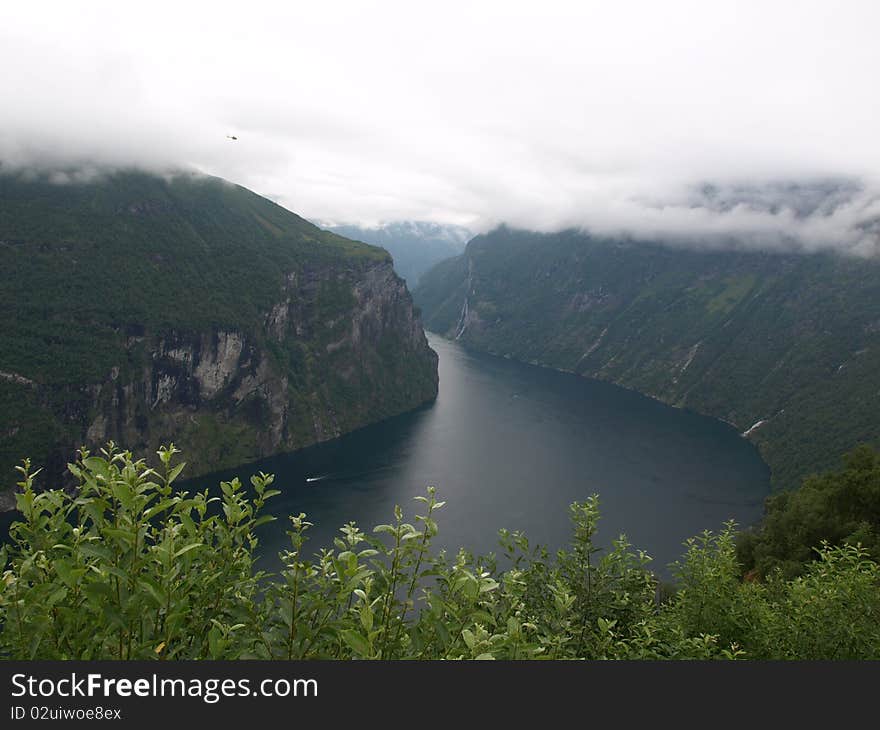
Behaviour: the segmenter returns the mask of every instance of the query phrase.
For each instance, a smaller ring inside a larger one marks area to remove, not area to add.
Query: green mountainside
[[[669,403],[725,419],[749,435],[771,468],[775,486],[794,487],[804,475],[837,466],[841,455],[859,442],[880,442],[880,261],[825,254],[805,255],[734,251],[696,251],[644,243],[604,240],[578,232],[540,234],[502,228],[472,240],[463,255],[440,263],[424,275],[414,295],[428,328],[484,351],[618,383]]]
[[[323,231],[300,217],[243,188],[215,178],[185,174],[164,177],[128,170],[76,183],[40,175],[0,174],[0,469],[0,488],[14,483],[13,464],[26,455],[60,474],[73,446],[113,438],[132,450],[182,438],[200,444],[194,473],[228,466],[319,441],[418,406],[437,394],[436,355],[429,348],[404,282],[394,274],[388,252]]]

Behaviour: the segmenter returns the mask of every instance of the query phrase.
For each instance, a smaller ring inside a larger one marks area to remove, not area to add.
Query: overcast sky
[[[408,218],[457,223],[481,230],[499,222],[544,230],[574,225],[605,232],[694,237],[727,233],[764,244],[793,237],[804,247],[839,245],[865,251],[876,248],[880,167],[880,3],[875,0],[694,0],[539,2],[255,2],[46,3],[7,3],[0,24],[0,157],[5,165],[145,165],[153,168],[192,167],[240,183],[313,220],[365,223]],[[775,203],[767,206],[755,192],[769,183]]]

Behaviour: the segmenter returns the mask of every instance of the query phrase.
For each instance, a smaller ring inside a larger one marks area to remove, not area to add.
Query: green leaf
[[[112,552],[109,547],[93,542],[89,542],[80,546],[80,550],[81,554],[87,557],[97,557],[108,561],[112,559]]]
[[[209,650],[212,658],[216,659],[220,657],[227,643],[223,637],[221,632],[217,626],[213,626],[208,633]]]
[[[82,461],[84,465],[91,473],[104,477],[109,480],[109,466],[106,460],[100,457],[88,457]]]
[[[360,633],[351,629],[341,631],[341,635],[346,644],[360,656],[366,658],[371,656],[372,652],[368,640]]]
[[[103,569],[107,574],[112,575],[124,581],[128,580],[130,576],[129,573],[124,570],[113,565],[106,565]]]
[[[167,481],[169,484],[175,480],[180,474],[186,465],[186,462],[181,462],[181,463],[172,468],[168,474]]]
[[[472,631],[468,629],[463,629],[461,633],[464,640],[469,649],[473,649],[476,643],[476,638]]]
[[[360,611],[360,618],[361,624],[368,633],[373,627],[373,615],[371,607],[368,603],[364,602],[361,606]]]
[[[174,553],[173,558],[177,558],[190,551],[203,546],[203,543],[193,543],[182,548]]]
[[[132,544],[134,540],[134,535],[130,532],[128,530],[115,528],[106,527],[103,531],[105,535],[124,544]]]
[[[50,608],[65,598],[68,592],[68,587],[62,586],[51,593],[45,600],[45,606]]]
[[[163,500],[158,503],[144,512],[144,518],[148,520],[167,509],[175,503],[179,499],[175,497]]]
[[[134,495],[129,485],[122,481],[114,481],[111,485],[111,492],[113,496],[123,507],[128,508],[130,507]]]
[[[73,573],[73,568],[68,560],[56,560],[53,565],[55,571],[62,581],[68,586],[72,587],[76,583],[76,578]]]

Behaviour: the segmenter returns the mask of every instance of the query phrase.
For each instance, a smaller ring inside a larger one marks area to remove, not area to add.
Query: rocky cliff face
[[[22,276],[0,284],[0,304],[18,307],[23,315],[0,322],[0,487],[13,483],[12,465],[27,455],[45,468],[45,483],[63,479],[66,464],[80,444],[94,450],[110,440],[141,455],[172,441],[185,450],[188,477],[311,445],[420,406],[437,395],[437,356],[429,347],[404,281],[396,275],[387,252],[324,232],[264,199],[224,183],[185,180],[172,183],[131,174],[84,191],[44,186],[35,195],[32,182],[11,184],[0,177],[0,203],[5,192],[11,201],[0,213],[0,262]],[[34,215],[42,212],[44,229],[60,209],[56,237],[31,244]],[[112,196],[105,215],[96,215],[94,200]],[[0,506],[10,507],[11,495],[0,488]],[[98,231],[93,239],[80,233],[87,225]],[[16,195],[25,202],[17,215]],[[55,203],[55,209],[44,206],[46,196]],[[85,206],[71,194],[90,200]],[[4,234],[4,225],[18,235]]]
[[[94,449],[111,439],[138,453],[149,453],[170,440],[185,446],[190,476],[305,447],[413,408],[437,396],[436,354],[430,349],[404,282],[395,275],[389,261],[359,271],[313,268],[289,274],[282,298],[265,313],[263,330],[257,334],[222,329],[191,333],[174,331],[160,335],[145,330],[125,337],[125,358],[111,368],[103,380],[65,393],[71,404],[67,419],[84,434],[83,443]],[[348,292],[351,299],[331,310],[319,300],[329,287],[337,295]],[[59,444],[52,464],[69,457],[76,443]],[[393,351],[393,362],[385,357]]]

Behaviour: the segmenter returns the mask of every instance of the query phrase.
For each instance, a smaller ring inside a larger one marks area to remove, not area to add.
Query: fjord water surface
[[[207,486],[235,474],[244,480],[257,470],[274,473],[281,495],[271,499],[269,511],[278,516],[305,512],[315,527],[310,530],[312,551],[329,544],[341,525],[352,519],[364,529],[392,521],[394,505],[400,503],[411,519],[417,505],[412,499],[432,484],[447,505],[437,514],[440,530],[436,544],[454,552],[460,545],[480,554],[497,549],[497,529],[524,530],[532,541],[560,548],[569,538],[568,505],[598,492],[601,499],[600,543],[606,545],[621,533],[654,558],[653,569],[668,578],[667,564],[683,555],[682,541],[705,529],[718,529],[731,518],[744,527],[759,519],[769,487],[769,473],[754,447],[726,423],[666,405],[618,386],[466,350],[458,344],[429,334],[430,345],[439,355],[440,394],[432,405],[308,449],[195,480]],[[285,518],[261,528],[261,551],[266,569],[277,569],[276,553],[288,546]]]

